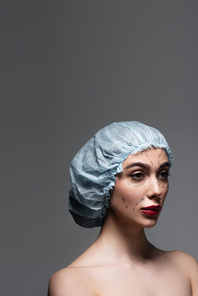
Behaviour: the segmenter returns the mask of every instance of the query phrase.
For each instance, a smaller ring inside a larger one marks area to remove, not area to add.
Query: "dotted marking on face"
[[[126,202],[124,198],[122,196],[122,201]]]
[[[158,188],[160,191],[162,186],[163,187],[159,182],[158,180]],[[163,193],[161,192],[159,195],[161,195]]]
[[[127,181],[124,176],[122,178],[127,184],[128,185],[132,187],[139,187],[145,184],[145,182],[137,185],[132,184]]]
[[[125,208],[128,209],[128,206],[126,204]]]
[[[162,198],[160,197],[157,198],[160,200],[162,200]]]
[[[127,184],[127,185],[131,186],[133,185],[128,182],[127,181],[123,176],[122,178]]]
[[[149,157],[147,153],[146,152],[145,154],[147,157],[148,159]],[[153,162],[149,159],[151,164],[152,164],[153,167]]]
[[[133,187],[139,187],[144,185],[145,183],[144,181],[144,183],[137,185],[133,185]],[[128,183],[131,187],[132,185]]]
[[[139,187],[144,185],[144,183],[137,185],[131,184],[125,180],[127,184],[128,185],[132,187]]]
[[[160,190],[160,187],[164,189],[169,187],[169,184],[165,185],[167,186],[160,185],[158,182],[158,186]],[[161,196],[161,193],[160,194]]]
[[[135,205],[133,209],[134,211],[136,207],[136,206],[142,202],[143,200],[144,202],[144,198],[140,198],[142,199],[137,203]]]

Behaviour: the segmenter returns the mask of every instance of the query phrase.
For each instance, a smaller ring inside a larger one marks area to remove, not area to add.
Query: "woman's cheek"
[[[163,184],[159,184],[160,188],[162,192],[162,196],[164,197],[165,200],[167,193],[168,195],[169,187],[169,183],[161,183]]]
[[[139,188],[133,188],[133,190],[130,186],[130,188],[126,188],[125,193],[122,197],[122,200],[125,205],[125,208],[129,209],[134,210],[137,205],[142,202],[145,198],[145,192]]]

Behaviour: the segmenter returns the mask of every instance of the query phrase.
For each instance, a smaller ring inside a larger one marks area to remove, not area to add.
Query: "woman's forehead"
[[[153,148],[148,148],[144,150],[140,151],[135,154],[129,154],[129,155],[125,160],[123,163],[123,167],[129,164],[129,163],[138,161],[145,162],[151,162],[156,161],[157,163],[167,161],[168,163],[168,157],[166,152],[164,148],[159,148],[151,147]]]

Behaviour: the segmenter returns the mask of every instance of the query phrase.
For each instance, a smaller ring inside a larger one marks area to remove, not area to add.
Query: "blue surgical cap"
[[[123,170],[122,165],[123,161],[127,158],[129,154],[135,154],[138,152],[153,146],[156,148],[164,148],[167,153],[170,165],[172,164],[172,154],[167,142],[163,135],[156,129],[136,121],[135,121],[127,121],[123,122],[116,122],[109,125],[98,131],[81,149],[76,155],[72,161],[70,167],[71,187],[69,194],[69,210],[73,217],[76,223],[84,227],[89,228],[103,225],[103,220],[110,203],[110,190],[114,187],[116,179],[115,176]]]

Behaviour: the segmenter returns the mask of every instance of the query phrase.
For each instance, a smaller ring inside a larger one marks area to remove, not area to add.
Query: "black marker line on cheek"
[[[126,202],[126,200],[122,197],[121,197],[123,202],[126,203]],[[125,207],[127,209],[128,209],[128,205],[126,204]]]
[[[141,198],[141,200],[137,203],[135,205],[133,209],[134,211],[136,207],[136,206],[142,202],[142,200],[143,202],[145,198]]]
[[[158,181],[158,189],[161,190],[160,186],[161,187],[159,180]],[[162,193],[162,190],[161,193],[159,195],[163,194]]]
[[[121,178],[130,186],[131,186],[133,185],[128,182],[127,181],[124,177]]]
[[[164,190],[169,187],[169,184],[165,185],[167,186],[160,185],[159,188],[162,187],[160,188],[164,188],[162,190]],[[158,197],[159,198],[157,199],[162,201],[163,199],[160,197],[163,193],[163,191],[161,191],[161,192]]]
[[[129,186],[133,186],[131,184],[127,182],[127,181],[123,176],[122,178]]]

